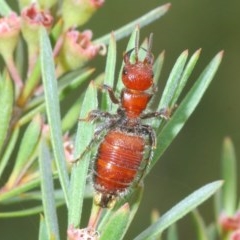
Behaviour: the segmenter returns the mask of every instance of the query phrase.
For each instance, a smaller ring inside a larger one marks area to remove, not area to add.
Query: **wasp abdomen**
[[[118,195],[122,193],[125,194],[129,186],[131,186],[134,181],[137,177],[143,159],[145,146],[146,145],[144,137],[138,135],[124,132],[117,130],[111,130],[105,137],[99,147],[96,161],[95,161],[93,177],[94,179],[94,188],[102,194],[109,195]]]

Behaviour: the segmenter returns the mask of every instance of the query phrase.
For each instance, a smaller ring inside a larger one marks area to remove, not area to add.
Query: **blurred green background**
[[[141,30],[141,40],[152,32],[154,33],[153,52],[156,56],[165,48],[166,56],[159,88],[159,94],[177,57],[187,48],[192,55],[197,49],[202,48],[201,56],[187,89],[193,83],[201,72],[217,52],[223,49],[225,52],[223,61],[218,72],[203,99],[190,119],[173,143],[145,180],[145,190],[142,203],[133,223],[132,227],[126,238],[130,240],[150,224],[150,214],[153,209],[157,209],[163,213],[196,189],[210,182],[220,178],[220,160],[223,137],[228,136],[232,137],[239,157],[240,134],[239,130],[240,124],[240,32],[240,1],[234,0],[201,0],[197,1],[185,0],[171,0],[172,6],[170,10],[164,17]],[[114,1],[106,0],[105,4],[85,27],[93,30],[94,39],[116,29],[156,7],[166,3],[165,1],[153,0],[128,0]],[[23,240],[36,239],[38,228],[38,216],[18,219],[0,220],[0,239],[19,239]],[[187,217],[179,222],[181,239],[194,239],[194,228],[191,222],[191,218]],[[214,217],[211,200],[200,208],[208,223]],[[99,57],[89,65],[96,66],[99,72],[104,71],[105,58]],[[118,44],[118,67],[128,39],[123,39]],[[66,225],[66,214],[65,209],[59,209],[63,232]],[[23,234],[19,235],[17,228],[23,229]]]

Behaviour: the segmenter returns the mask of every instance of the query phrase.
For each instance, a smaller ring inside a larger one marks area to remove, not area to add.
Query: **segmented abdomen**
[[[97,159],[95,160],[93,176],[94,184],[94,188],[99,192],[103,194],[111,194],[116,195],[120,193],[124,193],[127,189],[136,179],[144,154],[145,139],[141,136],[135,134],[131,134],[123,132],[116,130],[109,131],[100,145],[98,150]]]

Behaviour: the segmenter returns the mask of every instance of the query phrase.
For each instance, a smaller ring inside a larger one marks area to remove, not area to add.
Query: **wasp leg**
[[[107,112],[103,112],[99,110],[93,110],[89,112],[86,118],[80,118],[77,120],[82,121],[91,122],[95,121],[99,119],[110,119],[114,117],[115,119],[115,115],[111,114]]]
[[[81,160],[84,155],[88,152],[89,152],[92,146],[99,138],[99,137],[102,133],[102,132],[110,130],[115,125],[118,120],[118,116],[117,115],[113,115],[109,113],[105,112],[103,112],[96,110],[92,110],[94,111],[90,112],[88,118],[87,116],[87,121],[93,121],[99,118],[105,118],[106,120],[106,122],[98,127],[95,131],[94,134],[94,136],[90,142],[80,155],[75,159],[69,162],[73,163],[77,163],[80,159]],[[84,120],[86,121],[85,118]]]
[[[99,137],[103,131],[103,130],[107,128],[105,127],[106,128],[102,127],[100,130],[100,128],[96,131],[94,132],[94,136],[86,147],[82,152],[77,158],[70,161],[70,163],[76,163],[82,159],[85,155],[87,153],[91,150],[91,148],[93,145],[99,138]]]
[[[101,88],[99,89],[105,90],[107,91],[109,96],[111,100],[114,104],[119,104],[120,101],[119,100],[115,95],[115,94],[112,87],[109,86],[105,84],[102,85],[98,87]]]
[[[168,108],[163,108],[161,109],[160,110],[160,111],[148,113],[141,115],[140,119],[141,118],[142,119],[146,119],[151,118],[158,117],[162,118],[166,120],[169,120],[172,112],[172,110]]]
[[[150,150],[148,158],[145,159],[145,164],[143,168],[141,170],[141,175],[139,177],[138,183],[141,182],[141,181],[146,174],[147,171],[146,171],[150,163],[153,156],[153,151],[156,147],[156,134],[154,130],[151,126],[147,125],[141,125],[141,129],[140,130],[144,135],[148,135],[149,139],[149,142]]]
[[[144,134],[149,136],[149,142],[150,140],[149,144],[153,150],[154,149],[156,148],[156,134],[154,130],[151,126],[147,125],[142,125],[141,128],[141,130]]]

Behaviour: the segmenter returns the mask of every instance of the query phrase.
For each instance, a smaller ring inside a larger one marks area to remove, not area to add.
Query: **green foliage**
[[[59,103],[57,85],[57,80],[55,76],[55,72],[54,61],[53,62],[51,47],[46,30],[43,27],[40,36],[40,41],[41,57],[41,61],[42,77],[44,89],[44,93],[49,126],[51,135],[51,141],[53,148],[53,150],[61,184],[64,193],[65,199],[67,206],[69,205],[68,191],[69,179],[67,171],[63,146],[61,126],[60,108]]]
[[[9,129],[9,125],[13,109],[12,110],[13,102],[13,91],[12,84],[9,78],[10,77],[5,77],[1,76],[0,83],[0,115],[2,116],[0,119],[0,152],[2,152],[2,148],[5,140],[7,136],[7,133]]]
[[[197,210],[193,211],[193,218],[196,228],[197,240],[213,240],[220,239],[224,240],[233,239],[237,239],[239,236],[239,225],[240,221],[239,216],[239,206],[237,206],[237,190],[236,186],[237,182],[237,175],[236,171],[237,167],[237,162],[235,154],[235,150],[231,138],[225,138],[223,143],[222,158],[221,171],[222,177],[224,184],[222,188],[215,196],[214,202],[215,216],[215,220],[209,224],[205,223],[204,219],[201,215]]]
[[[77,119],[85,119],[91,110],[99,108],[103,110],[115,111],[118,106],[113,106],[108,96],[102,94],[101,103],[98,102],[97,91],[99,79],[107,85],[115,86],[118,93],[122,88],[121,74],[116,78],[116,60],[121,58],[116,53],[116,41],[131,34],[126,50],[134,48],[139,29],[164,15],[171,5],[166,4],[153,10],[112,33],[107,34],[95,40],[92,44],[109,44],[104,78],[100,74],[89,84],[87,89],[69,108],[65,115],[61,114],[61,104],[78,89],[84,90],[84,85],[92,75],[95,69],[86,67],[82,64],[78,69],[65,72],[61,76],[57,69],[58,57],[55,49],[64,36],[63,27],[61,21],[57,22],[49,33],[43,26],[39,32],[39,44],[40,53],[37,57],[33,68],[18,69],[25,79],[23,89],[14,89],[11,79],[15,76],[6,74],[8,68],[6,67],[0,77],[0,151],[1,155],[0,164],[0,177],[7,183],[2,186],[0,193],[0,205],[12,205],[22,202],[35,201],[36,206],[12,211],[0,212],[0,218],[20,217],[43,213],[40,220],[39,233],[38,239],[60,239],[58,219],[56,208],[62,205],[66,206],[68,213],[68,225],[65,232],[72,226],[76,229],[82,224],[82,217],[85,212],[83,199],[92,197],[93,193],[87,179],[92,153],[89,147],[93,138],[94,125]],[[179,98],[198,60],[200,53],[199,49],[188,59],[188,51],[184,51],[178,58],[171,71],[157,109],[165,108],[174,109],[176,103],[179,105],[172,115],[169,121],[152,120],[152,124],[156,129],[158,142],[154,157],[149,167],[148,174],[163,153],[175,138],[195,109],[213,78],[221,62],[222,52],[215,56],[180,103]],[[124,199],[120,199],[112,210],[108,210],[104,213],[100,212],[100,219],[97,223],[100,234],[100,239],[123,239],[139,207],[143,193],[143,186],[139,186]],[[222,182],[213,182],[199,189],[183,200],[158,219],[149,227],[141,232],[135,239],[153,239],[161,234],[166,229],[206,200],[220,188]],[[228,143],[223,160],[223,165],[228,166],[223,174],[226,182],[236,183],[236,174],[232,174],[235,167],[232,148]],[[222,205],[232,213],[236,210],[231,206],[236,205],[236,184],[233,190],[227,185],[223,192],[224,200]],[[164,52],[155,59],[154,69],[156,85],[161,75],[164,59]],[[19,45],[16,51],[18,67],[23,68],[23,39],[19,39]],[[0,1],[1,14],[5,16],[11,11],[6,2]],[[97,218],[98,210],[94,204],[89,220]],[[14,165],[7,180],[5,174],[7,163]],[[168,239],[172,236],[177,239],[176,227],[171,227]],[[199,230],[203,229],[199,215],[194,214]],[[72,164],[68,161],[81,158],[80,162]],[[140,49],[140,56],[146,52]],[[55,187],[55,182],[60,183],[59,187]],[[230,161],[230,165],[226,165],[226,161]],[[230,193],[234,197],[227,197]],[[77,133],[75,130],[77,121]]]
[[[166,213],[156,222],[136,237],[135,240],[150,239],[154,239],[154,237],[160,234],[172,224],[194,209],[203,202],[216,192],[221,186],[222,185],[222,181],[217,181],[204,186],[191,194],[176,205]]]

